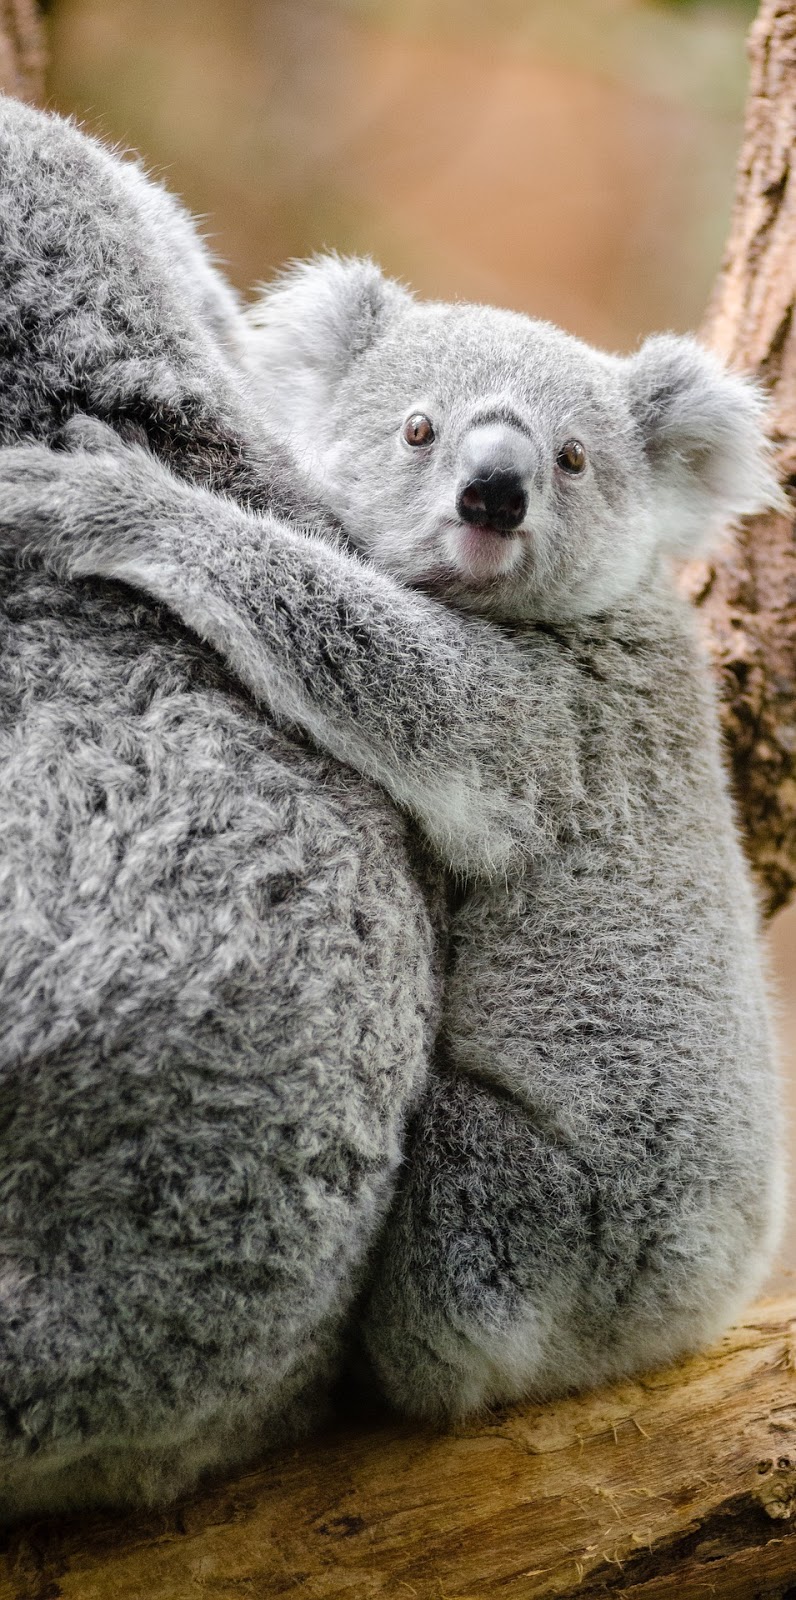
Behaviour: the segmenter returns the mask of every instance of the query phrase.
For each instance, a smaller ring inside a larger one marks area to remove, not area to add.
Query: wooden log
[[[264,1600],[293,1593],[317,1600],[343,1595],[348,1600],[547,1600],[563,1596],[585,1600],[618,1592],[632,1600],[796,1600],[796,1297],[758,1305],[708,1354],[612,1387],[543,1406],[521,1405],[471,1423],[452,1437],[391,1421],[350,1422],[275,1458],[233,1483],[211,1489],[168,1513],[121,1519],[111,1517],[29,1526],[7,1536],[0,1576],[0,1600]]]

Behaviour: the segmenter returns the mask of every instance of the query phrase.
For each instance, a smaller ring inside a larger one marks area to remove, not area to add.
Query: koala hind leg
[[[776,1237],[782,1190],[776,1090],[766,1029],[764,990],[749,956],[750,939],[717,874],[716,902],[666,904],[659,885],[616,888],[605,871],[578,878],[577,894],[563,861],[538,870],[525,886],[473,892],[457,914],[454,963],[448,979],[444,1052],[416,1115],[397,1195],[382,1240],[361,1327],[365,1346],[384,1389],[399,1409],[441,1419],[529,1395],[542,1399],[666,1362],[716,1336],[760,1283]],[[690,935],[699,915],[704,959],[696,968]]]

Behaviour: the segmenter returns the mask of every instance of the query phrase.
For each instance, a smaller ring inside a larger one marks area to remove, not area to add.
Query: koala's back
[[[146,443],[180,475],[205,482],[251,504],[322,523],[326,514],[296,471],[287,451],[258,426],[245,374],[251,339],[238,299],[214,266],[189,214],[133,160],[123,160],[66,120],[0,96],[0,445],[30,438],[50,442],[74,413],[89,414]]]
[[[5,1513],[88,1499],[163,1496],[227,1454],[240,1459],[297,1417],[327,1382],[363,1253],[388,1197],[404,1115],[422,1080],[434,1025],[436,986],[429,914],[410,870],[400,820],[369,786],[269,726],[172,620],[122,593],[87,584],[68,595],[43,575],[3,572],[2,866],[0,867],[0,1169],[3,1173],[0,1451]]]
[[[72,410],[116,405],[148,382],[154,392],[177,371],[198,374],[202,363],[212,359],[220,375],[225,352],[236,353],[238,309],[233,296],[211,268],[185,216],[167,194],[146,180],[133,162],[122,162],[67,122],[4,98],[0,99],[0,188],[3,226],[0,241],[0,390],[3,398],[0,438],[10,443],[26,435],[46,437]]]
[[[0,1516],[92,1500],[160,1499],[190,1484],[202,1467],[245,1458],[313,1405],[326,1386],[365,1248],[388,1200],[403,1119],[425,1071],[438,996],[431,922],[397,815],[376,789],[269,723],[175,619],[107,584],[69,586],[5,563],[2,573],[0,824],[0,1253],[4,1259],[0,1319]],[[178,207],[140,174],[58,119],[0,101],[0,443],[52,438],[74,410],[137,429],[175,470],[288,509],[297,502],[296,474],[274,446],[259,438],[246,478],[246,388],[233,372],[239,313]]]

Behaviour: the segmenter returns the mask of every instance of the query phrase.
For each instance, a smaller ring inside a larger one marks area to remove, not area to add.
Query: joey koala
[[[87,168],[85,225],[103,240],[117,303],[131,273],[149,317],[124,322],[133,347],[102,358],[114,305],[73,277],[63,290],[94,366],[73,401],[57,323],[46,349],[61,403],[50,424],[12,426],[43,441],[0,456],[0,527],[7,556],[13,709],[8,886],[26,935],[8,988],[8,1151],[3,1468],[15,1506],[175,1493],[206,1465],[242,1458],[327,1377],[367,1247],[386,1212],[408,1109],[415,1107],[399,1185],[372,1257],[359,1331],[386,1392],[402,1407],[441,1417],[523,1393],[543,1395],[657,1361],[710,1337],[759,1279],[776,1230],[781,1191],[778,1100],[753,902],[721,771],[712,694],[688,612],[673,590],[666,563],[712,525],[775,497],[755,394],[687,340],[657,339],[628,360],[602,355],[546,325],[479,307],[422,305],[367,263],[324,261],[286,277],[247,325],[227,300],[223,335],[194,299],[182,311],[160,279],[169,243],[159,224],[128,250],[133,207],[110,158],[62,124],[15,111],[10,121],[26,157],[3,200],[25,193],[38,138]],[[384,795],[398,803],[460,886],[435,1068],[422,1089],[436,998],[430,920],[419,888],[433,883]],[[71,407],[143,435],[150,449],[63,422]],[[43,356],[18,350],[9,380],[36,395]],[[53,292],[43,249],[38,302]],[[121,199],[95,204],[99,175]],[[12,569],[14,548],[45,567]],[[30,235],[14,257],[32,272]],[[303,470],[272,437],[283,430]],[[54,1327],[64,1291],[71,1322]],[[34,163],[36,205],[49,203]]]
[[[355,733],[384,745],[382,778],[413,761],[430,684],[457,675],[463,702],[481,692],[495,749],[511,738],[483,781],[498,779],[521,809],[490,852],[487,841],[454,919],[438,1063],[414,1121],[408,1157],[377,1257],[362,1335],[385,1389],[400,1407],[437,1417],[530,1393],[542,1397],[668,1359],[714,1336],[761,1281],[780,1227],[783,1188],[778,1087],[754,901],[722,770],[713,691],[690,611],[675,589],[671,565],[723,530],[730,518],[778,501],[755,391],[689,338],[652,337],[629,359],[603,354],[547,324],[481,306],[422,304],[367,264],[329,259],[293,271],[267,295],[253,318],[265,414],[311,456],[329,504],[359,552],[404,584],[497,627],[503,689],[476,683],[441,653],[419,662],[418,633],[401,630],[411,667],[397,682],[355,601],[357,671],[367,661],[374,704],[394,689],[401,706],[385,734],[358,686]],[[271,582],[268,531],[256,595],[251,565],[235,606],[262,652],[248,682],[276,707],[267,664],[285,649],[261,610]],[[143,588],[169,598],[183,585],[186,532],[172,541],[176,520],[165,520],[156,579],[143,572]],[[431,793],[412,810],[438,848],[439,816]],[[141,571],[129,543],[110,560],[105,540],[101,570]],[[338,683],[354,669],[336,662]]]
[[[61,575],[116,578],[165,604],[220,653],[235,676],[273,714],[296,721],[321,746],[371,777],[412,814],[440,861],[465,879],[454,920],[436,1065],[414,1116],[400,1183],[377,1247],[360,1332],[383,1388],[399,1407],[439,1418],[528,1393],[541,1397],[669,1359],[715,1335],[759,1282],[778,1231],[782,1192],[779,1101],[753,899],[721,767],[713,694],[689,610],[676,593],[669,565],[733,516],[777,500],[757,394],[689,339],[655,337],[628,359],[600,353],[547,324],[478,306],[422,304],[368,263],[330,258],[293,271],[254,312],[248,366],[254,394],[270,426],[283,429],[354,547],[343,551],[179,481],[144,452],[91,439],[89,456],[15,451],[2,470],[1,521]]]

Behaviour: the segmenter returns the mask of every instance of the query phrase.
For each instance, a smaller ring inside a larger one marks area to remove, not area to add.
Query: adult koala
[[[326,261],[292,273],[265,302],[254,343],[265,375],[260,399],[310,453],[330,504],[366,561],[182,483],[144,452],[91,437],[89,455],[12,451],[0,471],[0,516],[15,538],[64,574],[116,577],[165,602],[215,647],[264,705],[297,721],[330,750],[377,778],[413,815],[447,868],[469,874],[454,919],[442,1041],[377,1255],[361,1325],[366,1345],[387,1392],[404,1408],[442,1417],[523,1393],[546,1395],[668,1358],[714,1335],[761,1278],[776,1233],[782,1201],[778,1102],[753,899],[721,770],[713,696],[688,609],[675,593],[668,563],[725,518],[777,498],[755,393],[689,340],[654,338],[628,360],[604,355],[544,324],[486,308],[420,304],[367,263]]]
[[[166,608],[107,582],[64,583],[45,571],[20,569],[7,547],[1,553],[0,747],[0,1518],[91,1501],[161,1500],[192,1484],[203,1469],[244,1459],[315,1411],[337,1365],[339,1338],[370,1240],[389,1199],[407,1111],[422,1085],[439,1006],[435,945],[414,843],[384,793],[257,711],[247,692]],[[241,372],[249,330],[184,214],[163,191],[63,121],[0,100],[0,442],[56,441],[72,412],[90,414],[148,445],[185,477],[320,526],[328,519],[287,456],[260,427]]]

